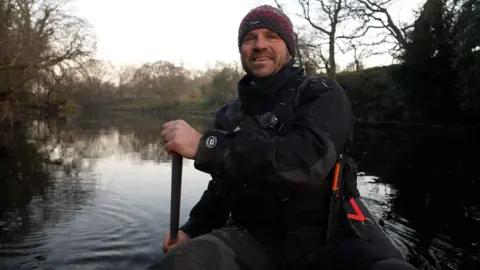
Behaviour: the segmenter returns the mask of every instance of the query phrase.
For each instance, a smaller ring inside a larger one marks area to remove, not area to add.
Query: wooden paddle
[[[176,154],[172,155],[172,167],[171,190],[171,204],[170,227],[170,240],[173,244],[176,240],[179,227],[180,204],[181,198],[182,171],[183,164],[183,156]]]

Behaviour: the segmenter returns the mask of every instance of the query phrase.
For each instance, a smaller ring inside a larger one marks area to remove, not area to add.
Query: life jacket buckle
[[[259,122],[261,127],[264,128],[273,128],[277,125],[278,121],[278,119],[276,115],[273,113],[271,112],[267,112],[262,115],[256,116],[255,117],[258,122]]]
[[[278,191],[277,190],[278,197],[279,195],[280,202],[284,202],[288,200],[290,196],[290,190],[288,189],[282,189]]]

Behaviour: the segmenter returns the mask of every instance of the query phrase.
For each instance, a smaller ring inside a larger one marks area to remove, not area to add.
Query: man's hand
[[[161,133],[164,138],[165,142],[165,150],[170,154],[176,153],[186,158],[190,159],[194,159],[197,151],[201,136],[201,134],[183,120],[177,120],[168,122],[163,125],[163,129]]]
[[[170,242],[170,234],[169,230],[165,235],[165,238],[163,244],[163,252],[166,254],[172,248],[190,239],[191,239],[186,233],[181,230],[178,230],[176,241],[173,243]]]

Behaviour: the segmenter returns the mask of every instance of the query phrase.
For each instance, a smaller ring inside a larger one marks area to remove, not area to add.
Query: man
[[[415,269],[398,259],[394,259],[357,237],[342,211],[335,211],[330,202],[332,179],[338,171],[333,170],[337,164],[343,164],[341,171],[342,187],[346,196],[358,196],[353,160],[348,155],[348,145],[352,140],[354,122],[350,103],[345,93],[337,83],[325,78],[306,78],[302,69],[294,65],[295,42],[292,24],[289,18],[278,9],[264,5],[251,10],[240,23],[238,41],[242,65],[247,75],[238,82],[239,100],[226,105],[217,112],[215,119],[215,128],[201,135],[184,121],[180,120],[166,123],[162,132],[166,151],[171,154],[177,153],[186,158],[194,159],[196,168],[212,175],[212,180],[200,200],[191,211],[189,221],[180,228],[176,242],[172,244],[168,232],[164,244],[164,250],[167,254],[161,269],[386,269]]]

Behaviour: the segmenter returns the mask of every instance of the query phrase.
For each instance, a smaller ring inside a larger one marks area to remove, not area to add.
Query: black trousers
[[[171,250],[164,259],[159,269],[170,270],[244,270],[248,269],[253,270],[328,270],[332,269],[341,270],[412,270],[417,269],[404,261],[396,258],[392,258],[365,241],[356,238],[342,240],[334,245],[319,247],[307,253],[301,259],[295,258],[286,253],[278,252],[281,248],[267,246],[258,241],[244,230],[234,227],[221,229],[189,240]]]

